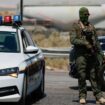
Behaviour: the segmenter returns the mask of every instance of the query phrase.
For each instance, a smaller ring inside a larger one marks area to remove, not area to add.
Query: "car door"
[[[25,57],[26,55],[28,59],[25,61],[31,62],[27,72],[28,78],[27,92],[29,93],[36,89],[37,89],[37,88],[40,84],[42,76],[42,72],[40,68],[41,68],[41,62],[38,58],[39,52],[34,52],[36,53],[29,52],[31,53],[24,53]],[[28,46],[35,46],[35,45],[32,40],[30,35],[29,34],[26,30],[23,30],[21,34],[22,36],[22,40],[24,52]]]

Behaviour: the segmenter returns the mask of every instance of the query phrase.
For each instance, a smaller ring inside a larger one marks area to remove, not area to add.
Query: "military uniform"
[[[96,64],[98,69],[100,64],[101,65],[103,58],[103,54],[101,50],[101,48],[99,42],[97,38],[96,32],[94,26],[87,21],[88,19],[88,17],[85,18],[85,17],[84,13],[85,13],[89,14],[88,10],[86,10],[88,9],[83,7],[79,12],[80,12],[80,19],[78,22],[73,24],[73,26],[72,30],[70,34],[70,38],[71,44],[75,45],[74,46],[75,52],[75,58],[76,66],[78,73],[79,78],[78,76],[79,92],[79,98],[82,99],[86,99],[87,93],[86,85],[86,81],[87,75],[89,79],[91,84],[94,95],[95,96],[97,100],[101,98],[102,96],[103,98],[102,93],[99,86],[98,85],[96,79],[97,81],[97,77],[96,72],[97,72],[96,68]],[[84,16],[83,20],[81,17],[82,17],[81,15],[84,15]],[[100,61],[99,63],[99,59],[101,59]]]

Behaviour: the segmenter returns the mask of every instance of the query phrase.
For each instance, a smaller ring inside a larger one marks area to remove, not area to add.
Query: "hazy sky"
[[[98,5],[105,4],[105,0],[24,0],[24,4],[29,5]]]
[[[20,0],[0,0],[0,5],[13,5],[17,4]]]
[[[100,4],[105,4],[105,0],[24,0],[25,3],[23,4],[27,4],[30,5],[28,4],[35,5],[45,5],[50,4],[48,5],[53,4],[69,4],[67,5],[71,4],[77,5],[81,4],[79,5],[84,4],[88,4],[86,5],[91,4],[91,5]],[[19,0],[0,0],[0,5],[14,5],[18,3],[19,2],[21,1]]]

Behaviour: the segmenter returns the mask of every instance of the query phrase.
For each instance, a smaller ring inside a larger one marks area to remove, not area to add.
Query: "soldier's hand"
[[[88,42],[85,43],[85,44],[88,49],[92,49],[92,45]]]

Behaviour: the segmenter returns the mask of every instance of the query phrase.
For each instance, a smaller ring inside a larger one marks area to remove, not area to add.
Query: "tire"
[[[38,96],[39,97],[43,97],[44,96],[45,88],[45,74],[43,72],[42,77],[42,79],[40,85],[37,90]]]
[[[26,88],[27,86],[26,85],[27,79],[25,75],[24,74],[24,78],[23,82],[24,80],[22,92],[22,96],[20,100],[18,105],[26,105]]]
[[[37,98],[38,99],[43,98],[45,94],[44,95],[45,89],[45,66],[43,65],[42,75],[42,79],[38,88],[32,92],[32,96]]]
[[[100,82],[101,88],[104,92],[105,90],[105,65],[104,65],[101,70],[99,74],[100,75],[99,79],[100,77]]]

